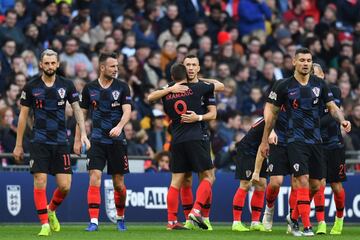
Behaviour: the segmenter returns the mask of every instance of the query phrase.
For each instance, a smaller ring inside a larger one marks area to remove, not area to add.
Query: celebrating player
[[[59,60],[58,55],[55,51],[47,49],[41,55],[39,65],[43,72],[40,76],[35,78],[25,85],[24,89],[21,95],[21,107],[18,125],[16,144],[13,154],[15,159],[19,162],[23,157],[23,137],[30,108],[34,113],[34,118],[33,137],[30,149],[30,170],[34,178],[34,199],[35,205],[42,227],[39,236],[49,236],[52,230],[56,232],[60,231],[60,225],[55,213],[55,211],[67,195],[70,189],[72,169],[71,168],[70,151],[66,132],[65,119],[65,111],[66,101],[68,101],[73,109],[75,117],[80,129],[79,140],[88,150],[90,147],[90,143],[86,135],[84,120],[79,104],[79,96],[72,82],[55,74],[59,66]],[[49,205],[47,207],[46,187],[48,174],[55,175],[57,186]]]
[[[275,123],[281,105],[284,103],[288,118],[287,135],[288,157],[298,184],[297,197],[297,205],[304,227],[303,236],[314,236],[309,218],[310,210],[309,186],[316,191],[319,189],[322,176],[322,153],[320,127],[320,115],[321,101],[323,101],[330,113],[344,128],[347,132],[351,130],[351,126],[350,122],[345,120],[343,114],[333,101],[333,96],[324,82],[315,76],[310,74],[312,63],[312,56],[310,51],[305,48],[300,48],[296,52],[293,62],[295,69],[294,76],[290,77],[274,87],[269,94],[267,103],[264,110],[265,126],[262,142],[260,148],[263,157],[267,157],[269,149],[268,137]],[[293,232],[299,232],[298,221],[297,223],[298,216],[294,216],[296,211],[293,211],[290,221]]]
[[[88,154],[89,161],[88,166],[90,178],[88,192],[87,196],[90,219],[90,223],[85,231],[98,231],[98,219],[101,200],[100,188],[102,172],[107,162],[107,173],[112,176],[114,191],[114,197],[117,214],[117,229],[124,232],[126,228],[124,217],[126,194],[126,187],[124,183],[124,174],[129,173],[129,168],[127,154],[127,145],[123,129],[124,125],[130,120],[131,108],[131,98],[129,88],[127,84],[116,79],[118,72],[118,63],[116,54],[102,53],[99,58],[100,70],[100,75],[98,80],[88,83],[84,88],[82,94],[82,99],[80,105],[83,111],[85,117],[90,108],[93,127],[91,138],[92,146]],[[79,154],[81,147],[78,131],[76,132],[74,147],[74,151]]]

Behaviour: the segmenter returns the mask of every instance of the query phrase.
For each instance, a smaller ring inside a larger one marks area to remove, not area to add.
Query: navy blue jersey
[[[268,97],[267,101],[279,107],[284,104],[287,115],[288,122],[286,134],[287,139],[287,143],[296,142],[301,142],[309,144],[314,144],[322,142],[320,130],[320,117],[321,102],[327,103],[334,100],[333,95],[323,80],[313,75],[311,75],[307,84],[303,86],[293,77],[288,78],[273,87]]]
[[[260,118],[256,123],[255,122],[245,136],[237,143],[236,142],[236,147],[237,151],[244,155],[254,157],[255,159],[257,152],[258,148],[261,142],[264,130],[265,124],[264,118]]]
[[[119,136],[115,138],[109,136],[109,132],[120,122],[123,114],[122,105],[127,104],[131,104],[131,100],[130,89],[126,83],[116,79],[114,79],[111,85],[105,89],[101,87],[98,80],[87,83],[83,90],[80,104],[81,108],[88,109],[91,111],[91,118],[93,122],[93,127],[91,137],[91,141],[107,144],[111,144],[115,141],[125,141],[125,136],[123,131]]]
[[[186,113],[186,111],[193,111],[197,114],[204,114],[205,112],[206,106],[212,105],[216,105],[215,98],[213,97],[214,93],[214,85],[200,81],[196,83],[183,83],[190,88],[184,93],[171,93],[167,95],[162,98],[163,103],[165,112],[168,114],[172,121],[172,127],[171,132],[173,136],[172,144],[188,141],[195,140],[201,140],[207,137],[207,133],[205,133],[204,129],[206,125],[201,122],[187,123],[181,123],[181,115]]]
[[[327,149],[335,149],[340,148],[344,146],[343,141],[343,139],[341,133],[340,124],[329,114],[328,109],[327,109],[325,104],[323,104],[323,108],[321,109],[323,114],[321,118],[321,135],[323,142],[323,146]],[[341,92],[339,88],[335,85],[331,84],[329,88],[332,93],[334,97],[334,101],[339,108],[341,105]]]
[[[279,114],[274,127],[274,130],[278,138],[278,145],[282,146],[286,146],[287,145],[286,134],[288,121],[287,120],[287,116],[286,111],[284,103],[283,105],[281,105]],[[273,87],[285,80],[283,79],[281,80],[279,80],[273,83],[272,86]]]
[[[32,142],[48,144],[54,145],[59,144],[66,144],[68,141],[66,131],[65,108],[67,100],[71,104],[79,100],[79,95],[72,82],[57,75],[53,86],[47,87],[40,77],[37,77],[27,83],[24,88],[21,95],[21,105],[26,106],[33,109],[34,115],[33,137]]]

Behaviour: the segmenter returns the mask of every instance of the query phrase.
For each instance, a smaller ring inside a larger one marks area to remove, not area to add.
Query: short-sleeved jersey
[[[198,114],[204,114],[206,106],[212,105],[216,105],[215,98],[209,96],[213,96],[214,89],[214,85],[200,81],[196,83],[184,83],[190,88],[184,93],[171,93],[163,97],[162,99],[165,111],[172,120],[172,129],[171,131],[173,136],[172,143],[174,144],[187,141],[196,140],[201,140],[207,137],[202,122],[186,123],[181,122],[181,115],[186,113],[188,111],[193,111]]]
[[[293,77],[288,78],[273,87],[268,97],[267,101],[279,107],[284,104],[287,115],[288,122],[286,135],[287,139],[287,143],[296,142],[303,142],[309,144],[321,143],[320,120],[321,102],[327,103],[333,100],[333,95],[323,80],[313,75],[311,75],[307,84],[306,85],[302,85]]]
[[[93,127],[91,137],[91,141],[107,144],[111,144],[115,141],[125,141],[125,136],[123,131],[118,137],[110,137],[109,133],[121,120],[123,113],[122,106],[125,104],[131,104],[131,97],[129,87],[126,83],[116,79],[114,79],[111,85],[106,89],[101,87],[98,80],[86,84],[81,95],[81,100],[80,104],[81,108],[87,109],[91,111],[91,118],[93,122]]]
[[[79,95],[72,82],[57,75],[53,86],[47,87],[40,77],[36,77],[27,83],[24,88],[21,95],[21,105],[26,106],[33,109],[34,115],[34,121],[32,142],[48,144],[54,145],[59,144],[66,144],[68,141],[66,131],[65,109],[67,100],[71,104],[79,100]]]
[[[328,149],[335,149],[340,148],[344,146],[343,142],[343,138],[341,134],[340,124],[329,114],[328,109],[327,109],[325,104],[323,104],[323,109],[322,107],[323,114],[321,118],[320,126],[321,131],[321,135],[323,142],[323,146]],[[331,84],[329,88],[333,95],[334,96],[334,100],[337,106],[340,107],[341,105],[341,92],[339,88],[335,85]]]
[[[265,124],[264,118],[260,118],[256,123],[255,122],[245,136],[237,143],[236,142],[236,147],[237,151],[244,155],[249,156],[251,156],[255,158],[257,153],[258,148],[261,142],[264,130]]]

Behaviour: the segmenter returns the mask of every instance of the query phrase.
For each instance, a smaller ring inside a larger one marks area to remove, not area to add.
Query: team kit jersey
[[[277,175],[285,176],[291,173],[291,167],[288,159],[287,150],[287,142],[286,138],[287,124],[287,116],[286,112],[285,105],[281,105],[279,114],[274,127],[274,130],[277,136],[278,140],[277,144],[270,144],[270,149],[268,159],[268,174],[271,176],[279,176]],[[278,80],[272,85],[280,84],[283,80]]]
[[[115,78],[108,88],[102,88],[98,80],[90,82],[85,86],[81,95],[80,107],[84,109],[90,110],[91,118],[93,122],[93,127],[91,137],[92,146],[88,152],[89,164],[89,170],[94,169],[103,170],[106,164],[106,160],[108,163],[108,174],[123,174],[129,172],[127,153],[127,144],[124,132],[122,131],[118,137],[110,137],[109,134],[112,129],[120,122],[123,114],[122,106],[125,104],[131,104],[130,90],[127,84]]]
[[[210,155],[210,146],[206,129],[205,124],[199,121],[192,123],[185,123],[181,121],[181,115],[186,113],[188,111],[193,111],[198,114],[203,114],[205,110],[205,106],[216,105],[214,94],[214,85],[200,81],[196,83],[185,83],[189,88],[185,93],[171,93],[166,95],[162,99],[165,111],[172,121],[171,126],[172,142],[171,147],[172,159],[170,165],[171,171],[175,173],[194,171],[195,172],[199,172],[213,168]],[[168,85],[174,84],[173,82]]]
[[[275,84],[268,97],[267,101],[278,107],[285,106],[288,121],[286,133],[286,137],[288,146],[288,156],[294,176],[299,176],[309,174],[311,178],[322,179],[321,170],[323,166],[322,161],[322,149],[321,144],[322,142],[320,130],[321,104],[325,104],[334,100],[333,95],[323,80],[311,74],[306,85],[302,85],[296,80],[294,76],[283,80],[279,84]]]
[[[33,134],[31,142],[30,153],[30,165],[32,173],[49,173],[54,175],[58,173],[71,173],[70,149],[69,149],[67,136],[65,114],[66,100],[71,104],[75,102],[79,101],[79,95],[72,82],[56,75],[55,81],[51,87],[46,86],[43,80],[39,77],[34,78],[25,85],[21,95],[21,105],[33,109],[34,119]]]
[[[255,162],[258,148],[261,142],[264,130],[265,122],[263,118],[259,119],[251,128],[248,132],[236,145],[236,150],[237,152],[235,161],[236,167],[235,178],[242,180],[250,180],[252,176],[253,170],[255,166]],[[266,177],[267,162],[263,160],[263,164],[260,172],[260,177]]]
[[[329,183],[336,182],[341,182],[346,181],[345,153],[345,149],[341,133],[340,124],[328,113],[328,109],[323,105],[323,115],[321,118],[321,135],[323,142],[324,154],[324,158],[323,158],[325,166],[324,170],[324,176]],[[330,90],[333,94],[334,100],[338,107],[340,107],[342,102],[341,99],[341,93],[340,89],[336,85],[330,84],[329,87]]]

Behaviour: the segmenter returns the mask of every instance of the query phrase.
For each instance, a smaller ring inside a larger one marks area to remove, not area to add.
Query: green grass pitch
[[[252,232],[240,233],[231,231],[231,224],[213,224],[214,231],[193,230],[191,231],[166,231],[165,225],[151,224],[127,223],[128,231],[124,232],[117,232],[115,226],[111,224],[104,224],[100,225],[99,231],[90,233],[84,231],[86,224],[63,224],[61,231],[62,232],[54,233],[47,239],[59,239],[70,240],[74,239],[78,240],[103,239],[117,239],[131,240],[135,239],[142,240],[176,240],[182,239],[195,240],[216,240],[229,239],[264,240],[293,239],[295,237],[285,234],[286,229],[285,225],[279,226],[275,226],[271,233]],[[18,240],[27,239],[36,239],[41,225],[29,224],[0,224],[0,239],[14,239]],[[320,236],[316,236],[311,239],[342,239],[340,240],[347,239],[352,240],[359,239],[360,233],[360,225],[346,225],[344,228],[343,234],[339,236],[330,236],[329,234]],[[328,234],[332,226],[328,223]]]

